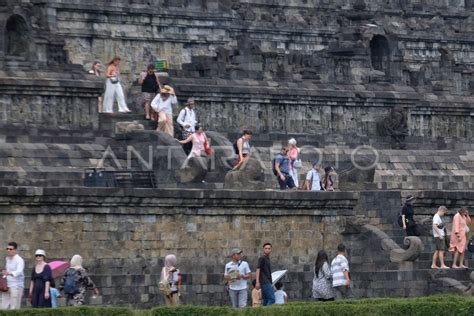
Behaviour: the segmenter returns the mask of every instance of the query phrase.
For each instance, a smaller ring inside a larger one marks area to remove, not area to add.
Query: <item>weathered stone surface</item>
[[[205,180],[208,169],[208,157],[191,157],[186,160],[183,165],[176,173],[176,178],[179,183],[184,183],[201,182]]]
[[[256,150],[252,149],[249,155],[249,159],[247,161],[240,170],[230,171],[226,174],[225,178],[224,189],[247,190],[261,190],[265,189],[264,175],[264,171],[260,160],[255,157]]]
[[[141,124],[135,121],[126,121],[122,122],[117,122],[115,128],[115,133],[128,133],[128,132],[144,130],[144,126]]]
[[[405,250],[399,249],[393,249],[390,254],[390,258],[392,262],[415,261],[420,255],[423,249],[423,243],[418,237],[414,236],[409,236],[404,238],[404,244],[409,247]]]

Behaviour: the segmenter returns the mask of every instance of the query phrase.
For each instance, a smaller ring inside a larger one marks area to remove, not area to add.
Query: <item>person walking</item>
[[[434,252],[432,259],[432,263],[431,268],[434,269],[449,269],[444,262],[445,238],[445,231],[443,223],[441,218],[444,216],[448,209],[444,206],[440,206],[437,210],[436,214],[433,217],[432,224],[432,228],[434,239],[436,249]],[[439,257],[440,267],[437,266],[436,262]]]
[[[272,247],[271,243],[265,243],[263,246],[263,255],[259,258],[256,271],[256,284],[255,288],[258,290],[261,289],[262,295],[262,305],[265,306],[271,305],[275,303],[275,297],[274,292],[272,288],[272,275],[270,257],[272,251]]]
[[[189,98],[186,103],[184,108],[180,111],[176,121],[182,128],[182,139],[180,140],[185,140],[191,135],[195,132],[196,128],[197,121],[195,109],[195,99]],[[183,145],[183,149],[188,156],[192,149],[192,143],[188,143]]]
[[[319,162],[313,160],[312,165],[313,168],[309,171],[308,172],[306,176],[306,180],[304,185],[304,189],[310,191],[320,191],[321,189],[321,181],[320,170],[320,166]]]
[[[457,269],[465,269],[468,267],[464,265],[464,256],[467,243],[467,238],[466,234],[470,231],[468,225],[472,222],[468,212],[467,208],[463,207],[458,212],[453,218],[452,228],[451,235],[449,251],[454,253],[452,268]]]
[[[279,183],[280,190],[286,190],[286,188],[292,189],[295,188],[295,184],[289,172],[290,168],[290,161],[287,155],[288,151],[288,147],[282,147],[281,151],[274,159],[274,173],[277,177],[278,185]]]
[[[53,278],[51,269],[44,259],[46,259],[46,255],[45,251],[41,249],[37,249],[35,253],[35,258],[36,264],[32,271],[29,292],[29,298],[31,302],[32,307],[37,308],[52,307],[51,303],[50,292],[50,283]]]
[[[238,155],[238,159],[236,160],[236,164],[233,169],[234,170],[239,170],[248,159],[249,158],[250,148],[250,141],[252,137],[252,132],[249,130],[243,130],[242,135],[236,142],[236,154]]]
[[[17,309],[21,308],[21,303],[23,295],[24,287],[24,270],[25,264],[23,258],[18,255],[17,250],[18,246],[16,242],[9,242],[6,248],[7,254],[5,268],[2,272],[2,277],[6,278],[8,291],[6,292],[1,292],[1,309]]]
[[[121,59],[120,57],[114,57],[108,64],[106,72],[106,88],[104,97],[103,108],[103,113],[113,113],[113,105],[116,98],[119,108],[119,112],[123,113],[127,113],[131,112],[127,106],[125,100],[125,98],[122,86],[120,82],[120,75],[119,66]]]
[[[235,308],[242,308],[247,306],[248,296],[248,282],[247,280],[251,278],[251,271],[247,262],[240,259],[242,255],[242,250],[238,248],[231,249],[231,256],[232,260],[225,265],[224,278],[228,281],[229,289],[229,294],[232,306]]]
[[[180,303],[179,299],[180,295],[181,283],[181,275],[179,269],[175,268],[177,260],[175,255],[170,254],[165,257],[164,268],[163,266],[161,273],[160,282],[163,281],[168,282],[170,290],[170,294],[164,296],[166,305],[177,305]]]
[[[299,188],[299,176],[298,171],[302,166],[301,159],[300,161],[299,156],[301,149],[296,146],[297,142],[294,138],[291,138],[288,142],[288,151],[287,155],[290,160],[289,169],[289,173],[292,178],[296,188]]]
[[[314,298],[320,301],[334,301],[335,294],[332,283],[332,274],[330,269],[328,255],[323,249],[317,255],[314,268],[314,274],[312,290]]]
[[[158,113],[158,125],[157,129],[173,137],[174,137],[174,131],[172,113],[172,107],[178,103],[176,95],[174,89],[168,85],[164,85],[162,89],[160,89],[160,93],[155,97],[151,103],[153,110]]]
[[[188,144],[186,143],[192,142],[192,148],[191,152],[188,156],[188,158],[193,157],[198,157],[206,155],[205,150],[205,143],[209,141],[208,140],[206,135],[202,127],[198,125],[196,125],[196,130],[194,134],[189,135],[187,139],[178,142],[182,144]]]
[[[152,117],[151,113],[150,104],[158,92],[158,90],[162,88],[158,75],[155,71],[155,67],[153,64],[149,64],[146,70],[142,71],[138,81],[141,86],[142,96],[144,103],[145,116],[146,120],[150,120]]]
[[[350,290],[351,282],[349,274],[349,266],[348,261],[346,257],[346,248],[344,244],[339,244],[337,247],[337,253],[336,257],[332,260],[331,264],[332,278],[333,278],[332,285],[336,292],[336,297],[345,299],[349,298],[350,294]]]
[[[95,295],[101,295],[97,287],[88,274],[86,270],[83,266],[83,258],[77,254],[72,257],[70,261],[70,265],[69,269],[65,272],[62,278],[60,288],[64,293],[66,297],[66,304],[69,306],[79,306],[84,304],[86,292],[89,289],[93,290]]]
[[[404,206],[402,208],[402,224],[407,236],[420,236],[420,233],[419,233],[417,224],[414,219],[414,212],[413,203],[415,199],[415,197],[409,194],[406,198]]]
[[[92,74],[100,78],[101,76],[101,70],[100,70],[102,66],[100,62],[98,61],[94,61],[92,65],[90,71],[89,69],[89,74]],[[102,105],[103,99],[101,94],[99,97],[98,95],[98,113],[102,113]]]
[[[332,174],[334,173],[334,168],[330,166],[328,166],[324,168],[325,173],[324,178],[322,182],[322,189],[325,191],[334,191],[334,182],[332,178]]]

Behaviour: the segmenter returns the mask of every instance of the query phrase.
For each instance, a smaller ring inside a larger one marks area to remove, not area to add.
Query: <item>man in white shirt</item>
[[[431,269],[449,269],[449,267],[445,265],[444,261],[445,239],[445,235],[444,226],[441,217],[443,217],[447,211],[447,208],[444,206],[440,206],[437,211],[437,212],[433,217],[432,229],[436,248],[432,258],[432,262]],[[437,258],[439,258],[440,264],[440,268],[436,264]]]
[[[24,288],[24,261],[17,253],[17,244],[14,242],[9,242],[7,248],[6,247],[7,253],[5,269],[2,272],[2,277],[6,277],[7,279],[8,292],[1,292],[1,309],[19,309],[21,306],[21,302],[23,294]]]
[[[160,130],[174,137],[174,132],[172,116],[172,106],[177,104],[177,98],[175,92],[173,88],[167,85],[165,85],[160,91],[160,93],[155,97],[151,103],[151,107],[158,113],[158,126],[157,130]]]
[[[247,279],[251,278],[251,271],[247,262],[241,260],[241,255],[243,251],[238,248],[234,248],[231,252],[232,261],[226,264],[225,268],[224,277],[228,281],[229,287],[229,294],[231,301],[233,307],[238,308],[242,308],[247,306],[248,292],[248,285]]]
[[[320,191],[321,189],[320,165],[317,161],[316,161],[315,160],[312,164],[313,168],[308,172],[306,178],[305,189],[311,191]]]
[[[177,123],[181,125],[183,130],[182,135],[182,140],[186,139],[195,132],[195,127],[197,123],[196,115],[195,110],[195,99],[189,98],[186,103],[184,107],[180,112],[177,118]],[[183,145],[183,149],[188,157],[192,149],[192,141]]]
[[[333,282],[333,286],[336,291],[337,298],[342,298],[347,299],[350,295],[350,288],[351,282],[349,274],[349,266],[347,258],[345,256],[346,252],[346,248],[344,244],[339,244],[337,247],[337,253],[336,257],[332,260],[331,265],[331,269]]]

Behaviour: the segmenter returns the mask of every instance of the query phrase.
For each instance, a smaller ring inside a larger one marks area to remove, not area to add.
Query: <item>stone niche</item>
[[[27,24],[24,18],[21,15],[15,14],[8,18],[5,29],[5,55],[8,57],[17,57],[25,60],[29,60],[30,50],[29,44],[30,40],[30,32]]]
[[[390,73],[389,72],[390,60],[390,50],[388,40],[383,36],[379,35],[375,35],[370,42],[370,50],[371,64],[374,70],[380,71],[386,74]]]
[[[97,98],[102,92],[103,83],[85,72],[81,66],[69,64],[68,55],[64,47],[64,40],[53,32],[47,25],[48,16],[45,4],[18,3],[11,1],[3,1],[0,16],[0,120],[3,125],[15,124],[55,128],[59,127],[73,129],[83,128],[92,129],[98,129]]]

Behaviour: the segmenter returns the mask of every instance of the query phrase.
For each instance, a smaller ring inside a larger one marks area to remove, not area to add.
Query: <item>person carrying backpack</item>
[[[181,141],[186,139],[195,132],[195,128],[197,124],[197,118],[195,110],[196,104],[194,99],[189,98],[186,103],[184,108],[180,111],[176,121],[181,127]],[[192,149],[192,143],[187,143],[182,146],[184,151],[186,155],[189,155]]]
[[[273,172],[276,177],[280,187],[280,190],[286,190],[286,188],[292,189],[295,188],[295,184],[289,172],[289,167],[290,161],[287,155],[288,151],[288,147],[282,147],[281,152],[274,158],[272,162],[272,166]]]
[[[233,170],[239,170],[248,159],[249,158],[250,148],[250,141],[252,137],[252,132],[249,130],[243,130],[242,136],[233,144],[235,154],[238,156],[236,161],[236,165],[234,166]]]
[[[64,293],[66,297],[66,304],[69,306],[76,306],[84,304],[85,295],[87,289],[92,289],[95,295],[100,295],[99,290],[89,276],[86,270],[82,265],[83,258],[79,255],[74,255],[71,259],[70,263],[70,267],[64,274],[62,279],[60,288]]]
[[[166,305],[179,305],[179,301],[181,284],[181,275],[179,270],[175,267],[177,259],[175,255],[170,254],[165,257],[165,265],[162,269],[159,287],[160,292],[164,297]]]

